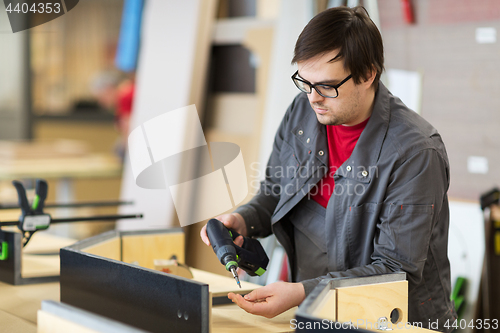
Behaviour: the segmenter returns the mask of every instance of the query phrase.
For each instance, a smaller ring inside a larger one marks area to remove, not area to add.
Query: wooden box
[[[298,308],[292,327],[299,332],[334,331],[338,330],[346,332],[371,332],[408,330],[429,331],[420,327],[409,325],[408,320],[408,284],[405,273],[396,273],[363,277],[328,279],[321,281],[317,286]]]

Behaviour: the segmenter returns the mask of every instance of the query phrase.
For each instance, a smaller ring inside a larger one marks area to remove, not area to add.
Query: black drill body
[[[218,219],[212,219],[208,221],[206,231],[211,244],[215,253],[220,261],[226,268],[226,270],[231,271],[240,286],[239,280],[236,274],[236,268],[239,267],[252,276],[259,276],[265,273],[269,260],[268,256],[259,241],[255,239],[244,237],[242,247],[237,246],[233,241],[240,235],[233,230],[227,229]]]
[[[217,257],[227,270],[232,272],[233,276],[236,280],[237,284],[241,287],[240,282],[238,276],[236,272],[236,268],[238,268],[237,255],[236,249],[231,236],[230,232],[220,221],[215,219],[211,219],[207,224],[207,229],[206,227],[207,234],[213,249]]]

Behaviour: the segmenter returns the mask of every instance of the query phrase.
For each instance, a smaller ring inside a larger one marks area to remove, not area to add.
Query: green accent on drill
[[[48,225],[38,225],[40,226],[35,226],[36,230],[41,230],[48,229]]]
[[[266,270],[261,267],[259,267],[259,269],[255,271],[256,274],[260,276],[266,272]]]
[[[238,266],[237,262],[233,261],[231,261],[227,263],[226,266],[225,265],[227,271],[230,271],[230,267],[233,266],[239,267]]]
[[[231,238],[233,237],[231,231],[229,229],[228,231]]]
[[[39,195],[35,195],[32,205],[32,209],[35,210],[37,209],[40,199]]]
[[[8,257],[8,243],[6,242],[1,242],[1,247],[0,260],[6,260]]]

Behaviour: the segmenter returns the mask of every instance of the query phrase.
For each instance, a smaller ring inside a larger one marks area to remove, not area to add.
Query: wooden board
[[[336,321],[337,315],[336,311],[337,305],[336,288],[328,291],[327,295],[322,299],[320,303],[312,314],[317,317],[326,319]]]
[[[165,233],[163,234],[126,235],[122,236],[122,261],[128,263],[135,263],[143,267],[154,269],[154,259],[170,259],[174,254],[180,263],[185,263],[185,241],[183,233]]]
[[[397,308],[401,310],[400,322],[407,323],[408,285],[408,281],[392,282],[349,287],[337,288],[337,321],[342,322],[346,322],[351,321],[355,323],[361,318],[364,322],[364,326],[362,322],[360,327],[367,326],[369,329],[370,325],[375,326],[379,318],[384,317],[390,320],[393,309]]]
[[[244,281],[241,281],[241,290],[237,285],[233,277],[227,277],[193,268],[190,269],[193,275],[193,280],[209,284],[209,289],[213,297],[218,297],[227,295],[227,293],[232,292],[236,293],[245,294],[257,288],[262,287],[260,285]]]
[[[97,255],[116,260],[121,260],[121,241],[119,237],[116,237],[88,247],[81,250],[84,252],[92,254]]]
[[[56,236],[44,231],[40,232],[36,232],[32,237],[30,241],[23,249],[23,254],[29,254],[48,253],[52,252],[59,253],[59,249],[73,244],[77,241],[76,239],[60,237],[61,236]]]
[[[246,312],[234,304],[217,306],[212,308],[212,332],[223,333],[230,333],[239,332],[243,333],[264,332],[293,332],[290,322],[294,317],[295,312],[297,308],[295,307],[275,317],[270,319],[260,316],[253,315]]]
[[[60,262],[58,254],[54,255],[44,255],[30,254],[26,254],[22,256],[21,276],[24,278],[38,277],[47,276],[55,276],[59,275],[60,271]]]

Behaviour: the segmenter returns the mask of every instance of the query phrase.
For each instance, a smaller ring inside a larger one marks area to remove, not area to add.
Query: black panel
[[[212,47],[212,61],[210,73],[210,90],[213,92],[228,92],[251,93],[255,93],[255,68],[251,66],[251,51],[240,45],[222,45]]]
[[[68,304],[102,315],[151,332],[208,332],[208,318],[209,300],[208,285],[195,282],[182,278],[97,256],[77,251],[67,248],[63,248],[60,253],[61,261],[61,301]]]
[[[256,0],[228,0],[227,4],[228,8],[228,17],[248,17],[248,16],[252,17],[256,16]]]

